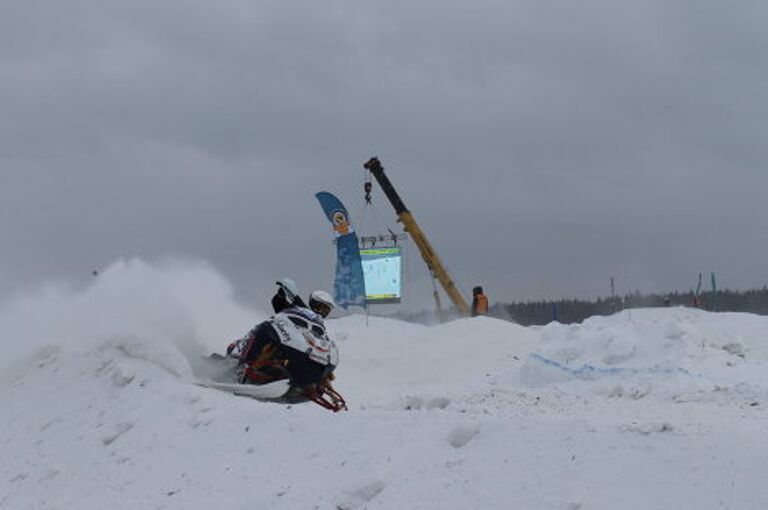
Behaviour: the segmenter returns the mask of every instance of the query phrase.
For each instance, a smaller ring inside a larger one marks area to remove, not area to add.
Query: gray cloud
[[[767,8],[757,2],[655,1],[633,4],[599,1],[361,2],[34,2],[6,1],[0,23],[0,275],[7,291],[52,278],[79,278],[121,256],[159,257],[170,254],[206,258],[228,275],[244,298],[261,298],[274,277],[290,273],[306,288],[329,285],[334,263],[328,228],[312,195],[323,188],[339,194],[354,214],[361,208],[362,162],[376,153],[397,187],[464,288],[483,282],[493,297],[506,300],[605,293],[611,275],[626,289],[661,290],[690,288],[699,271],[717,271],[724,285],[743,288],[765,284],[766,218],[768,79]],[[420,258],[412,249],[411,264],[416,295],[425,295]],[[395,218],[379,193],[376,215],[392,227]]]

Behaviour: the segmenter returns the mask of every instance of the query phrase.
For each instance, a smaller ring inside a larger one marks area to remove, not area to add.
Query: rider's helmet
[[[315,312],[319,314],[325,319],[331,313],[335,306],[334,300],[329,293],[321,290],[317,290],[312,292],[309,298],[309,307]]]

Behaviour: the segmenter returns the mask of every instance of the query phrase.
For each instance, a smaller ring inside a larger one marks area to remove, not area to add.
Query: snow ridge
[[[431,327],[372,317],[353,316],[329,321],[329,332],[338,342],[342,359],[335,385],[348,401],[349,412],[334,414],[312,404],[282,405],[261,403],[192,384],[201,374],[200,355],[218,349],[264,316],[235,303],[224,280],[209,267],[198,264],[153,265],[130,260],[117,264],[89,288],[30,296],[0,309],[2,338],[30,339],[26,358],[12,346],[14,366],[4,371],[0,392],[0,510],[22,509],[251,508],[290,509],[436,508],[629,509],[637,508],[768,509],[768,492],[762,474],[768,450],[764,437],[768,420],[767,319],[744,314],[715,314],[683,309],[634,310],[577,324],[527,328],[487,318],[466,319]],[[58,335],[39,336],[53,326]],[[154,295],[148,307],[140,301]]]

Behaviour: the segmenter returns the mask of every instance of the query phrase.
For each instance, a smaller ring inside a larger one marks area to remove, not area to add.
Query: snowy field
[[[713,314],[684,308],[632,310],[575,324],[528,328],[488,318],[466,319],[431,327],[358,315],[329,321],[329,329],[339,344],[341,359],[335,387],[346,397],[350,410],[336,415],[311,403],[290,406],[262,403],[194,385],[202,355],[219,350],[268,314],[238,306],[227,283],[214,270],[197,263],[146,264],[134,261],[113,264],[87,288],[52,287],[2,305],[0,314],[0,509],[144,510],[371,509],[533,509],[562,510],[671,509],[768,509],[768,318],[742,314]]]

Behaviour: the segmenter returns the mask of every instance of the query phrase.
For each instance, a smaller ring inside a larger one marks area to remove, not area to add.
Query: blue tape
[[[700,374],[694,374],[686,369],[679,367],[657,367],[641,368],[611,367],[605,368],[583,363],[581,367],[575,368],[567,366],[555,360],[536,354],[531,354],[530,357],[548,365],[552,366],[570,374],[577,376],[585,374],[607,374],[611,375],[620,374],[630,374],[634,375],[649,374],[676,375],[684,375],[697,378],[705,378]]]
[[[570,367],[550,358],[545,357],[538,354],[530,354],[531,358],[577,377],[592,374],[597,374],[616,375],[620,374],[643,375],[681,375],[705,381],[711,384],[719,385],[730,386],[738,393],[752,393],[756,392],[763,393],[766,389],[749,383],[737,381],[728,381],[723,379],[719,379],[703,374],[697,373],[693,373],[686,369],[681,367],[655,367],[643,368],[611,367],[607,368],[595,366],[590,364],[584,364],[580,367],[576,368]]]

